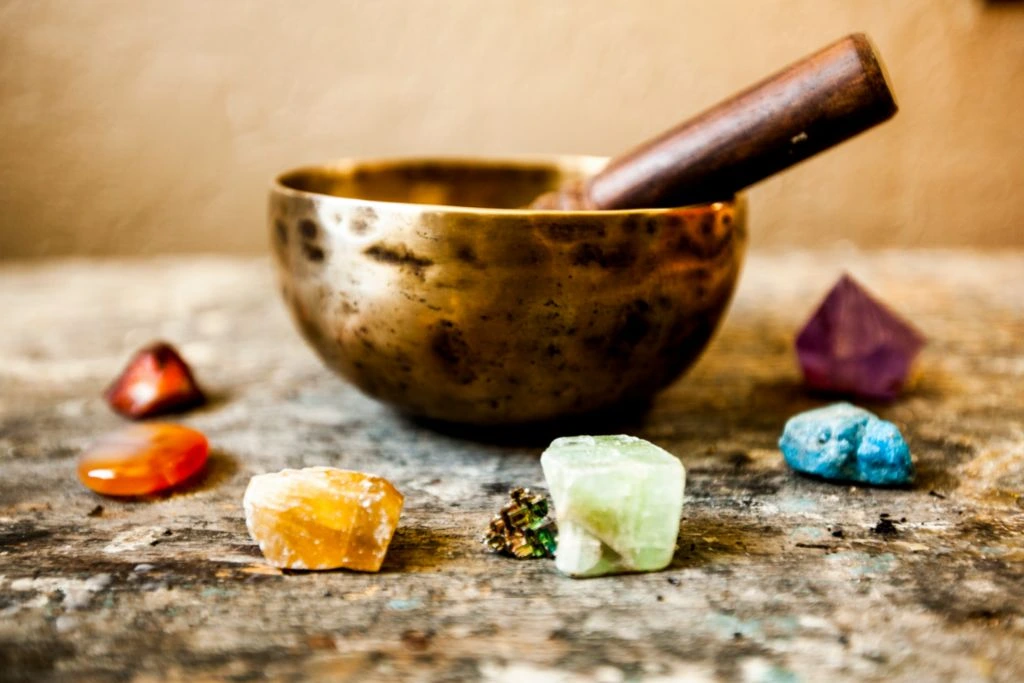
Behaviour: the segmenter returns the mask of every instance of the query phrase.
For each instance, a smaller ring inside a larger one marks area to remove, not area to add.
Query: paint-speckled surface
[[[559,576],[551,561],[517,562],[488,554],[477,540],[512,484],[543,487],[538,458],[550,435],[439,432],[395,415],[323,369],[288,321],[267,262],[201,259],[4,266],[0,271],[0,668],[0,680],[283,680],[331,676],[335,680],[663,680],[688,674],[692,680],[801,681],[1017,681],[1024,678],[1024,349],[1023,254],[832,251],[751,255],[727,323],[692,373],[660,394],[648,416],[593,430],[633,432],[680,456],[689,474],[678,552],[666,572],[578,581]],[[789,472],[774,446],[787,416],[826,402],[801,391],[791,337],[844,267],[913,321],[931,340],[913,391],[896,404],[867,406],[903,429],[916,461],[919,479],[909,491],[833,486]],[[182,419],[207,433],[214,448],[208,477],[186,492],[142,502],[105,501],[75,483],[74,456],[98,434],[121,424],[99,395],[132,352],[155,337],[175,341],[213,398],[209,406]],[[264,565],[245,528],[240,499],[251,474],[313,464],[365,470],[387,476],[406,497],[402,521],[380,574],[282,574]]]

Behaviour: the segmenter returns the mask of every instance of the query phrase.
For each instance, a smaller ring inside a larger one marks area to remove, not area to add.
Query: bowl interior
[[[542,193],[559,187],[562,183],[592,174],[603,165],[604,159],[593,157],[564,158],[555,163],[537,160],[482,162],[478,160],[415,160],[369,161],[325,167],[302,168],[285,174],[277,180],[280,185],[290,190],[363,200],[480,208],[513,209],[522,208]]]

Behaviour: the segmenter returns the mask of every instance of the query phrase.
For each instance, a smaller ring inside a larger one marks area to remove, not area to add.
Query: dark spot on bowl
[[[435,327],[431,335],[430,347],[435,357],[439,360],[444,371],[460,384],[468,384],[474,381],[477,375],[473,367],[470,348],[460,331],[451,320],[441,320]]]
[[[646,231],[648,235],[653,235],[657,232],[658,228],[658,220],[653,217],[649,217],[646,222]]]
[[[638,216],[631,215],[624,218],[621,224],[623,232],[630,234],[636,233],[640,226],[640,220]]]
[[[315,222],[309,219],[303,219],[299,224],[299,231],[303,239],[311,240],[316,238],[318,231],[318,227]]]
[[[366,208],[353,214],[348,223],[348,228],[351,233],[358,236],[362,236],[368,234],[372,229],[378,218],[376,212],[372,209]]]
[[[612,339],[614,344],[632,348],[646,337],[652,326],[650,304],[644,300],[638,299],[623,308],[623,318],[621,323],[612,335]]]
[[[304,242],[302,245],[303,253],[307,259],[313,262],[321,262],[324,260],[325,256],[324,250],[315,245]]]
[[[526,257],[527,263],[530,265],[539,265],[543,260],[543,254],[540,250],[536,249],[528,249]]]
[[[607,335],[588,335],[582,339],[583,346],[593,352],[604,355],[608,360],[621,363],[627,361],[635,349],[650,333],[656,322],[656,316],[648,302],[640,298],[620,308],[618,320]]]
[[[421,280],[425,278],[425,269],[435,263],[430,259],[418,256],[404,245],[390,246],[381,243],[377,243],[364,250],[365,255],[379,262],[407,269]]]
[[[675,241],[673,248],[677,253],[686,253],[700,259],[715,259],[728,249],[732,242],[733,236],[732,231],[726,231],[721,237],[715,238],[712,219],[712,230],[710,235],[695,236],[688,230],[681,231]]]
[[[544,231],[551,240],[559,242],[572,242],[582,239],[590,239],[604,237],[606,233],[604,225],[600,222],[595,221],[578,220],[570,222],[548,221],[544,227]]]
[[[702,218],[701,225],[701,232],[704,237],[710,237],[714,234],[715,222],[715,218],[713,214],[707,214]]]
[[[354,216],[349,222],[349,231],[355,235],[361,236],[366,234],[369,230],[369,225],[365,218],[361,216]]]
[[[281,246],[286,246],[288,242],[288,234],[287,225],[282,219],[277,219],[275,222],[275,233],[277,241]]]
[[[472,246],[467,244],[462,244],[457,247],[455,253],[457,259],[465,263],[472,265],[480,265],[475,252]]]
[[[585,266],[595,263],[599,263],[603,258],[603,253],[600,247],[594,244],[588,243],[578,244],[572,251],[571,256],[571,261],[574,265]]]
[[[637,259],[636,253],[632,244],[625,243],[606,250],[600,246],[592,243],[582,243],[573,248],[571,255],[571,261],[573,265],[582,266],[587,266],[595,264],[603,268],[612,269],[625,268],[633,264]]]

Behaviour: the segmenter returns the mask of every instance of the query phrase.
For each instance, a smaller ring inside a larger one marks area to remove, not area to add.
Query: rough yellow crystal
[[[289,469],[253,477],[248,486],[243,501],[247,526],[252,537],[258,544],[264,556],[272,565],[283,568],[321,570],[343,567],[360,571],[379,571],[399,520],[404,497],[389,481],[374,475],[328,467],[312,467],[298,470]]]

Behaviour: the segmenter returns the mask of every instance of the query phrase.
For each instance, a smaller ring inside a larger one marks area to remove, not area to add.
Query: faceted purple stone
[[[902,390],[914,359],[926,342],[923,335],[873,297],[849,275],[843,274],[797,337],[796,350],[807,385],[815,389],[870,398],[892,399]]]

